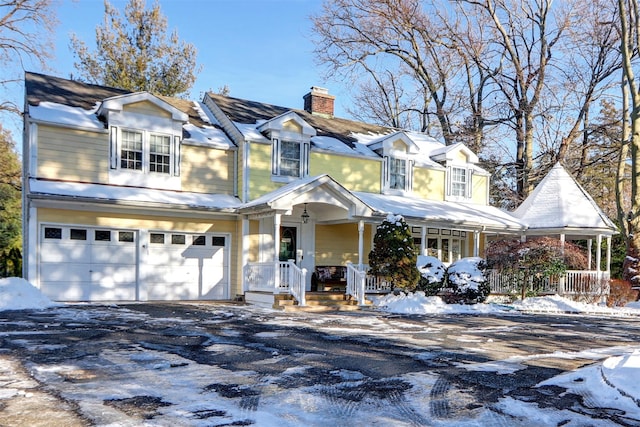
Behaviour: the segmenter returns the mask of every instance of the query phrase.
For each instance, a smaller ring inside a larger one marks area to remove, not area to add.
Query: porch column
[[[274,240],[273,238],[274,251],[273,255],[274,257],[273,261],[278,264],[279,260],[279,248],[280,236],[281,218],[281,214],[277,212],[274,216],[274,234],[273,232]]]
[[[422,225],[421,230],[421,254],[423,255],[427,255],[427,237],[426,239],[427,231],[427,227]]]
[[[601,265],[601,253],[602,235],[598,234],[596,242],[597,246],[596,259],[596,270],[598,274],[598,277],[600,277]]]
[[[558,285],[557,292],[560,296],[564,295],[565,287],[565,279],[567,275],[565,273],[558,278]],[[561,233],[559,237],[560,237],[560,246],[561,254],[564,258],[565,250],[565,243],[566,237],[564,233]]]
[[[358,245],[358,270],[362,271],[363,269],[363,262],[364,240],[364,222],[365,221],[361,220],[358,223],[358,238],[359,236]]]
[[[610,272],[611,252],[611,248],[612,238],[611,236],[607,236],[606,241],[607,239],[607,243],[606,262],[606,271],[609,272]]]
[[[249,291],[248,286],[244,272],[244,270],[248,263],[249,255],[249,244],[250,240],[249,231],[249,221],[246,217],[242,219],[242,231],[241,266],[242,276],[241,280],[243,292]]]
[[[273,235],[274,237],[273,241],[274,251],[274,258],[273,260],[274,264],[274,290],[276,293],[279,289],[280,285],[279,256],[280,234],[281,218],[281,214],[277,212],[274,216],[274,231]]]
[[[474,257],[478,257],[479,256],[480,238],[480,231],[476,230],[475,232],[474,230]]]
[[[588,239],[588,270],[592,270],[592,244],[593,240],[592,239]]]

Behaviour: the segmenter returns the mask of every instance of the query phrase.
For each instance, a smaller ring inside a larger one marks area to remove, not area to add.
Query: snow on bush
[[[31,284],[22,278],[11,277],[13,278],[0,279],[0,310],[42,309],[59,305],[50,300]]]
[[[485,260],[479,257],[468,257],[453,262],[448,268],[446,272],[446,286],[451,290],[446,297],[447,302],[452,303],[458,303],[473,304],[485,301],[490,292],[490,287],[485,276],[486,266]]]
[[[415,291],[420,275],[416,268],[416,259],[415,248],[409,227],[401,215],[389,215],[377,228],[374,238],[374,246],[369,256],[370,273],[392,284],[395,289],[403,291]]]
[[[423,292],[428,296],[436,295],[444,285],[445,276],[446,272],[446,268],[442,262],[437,258],[432,256],[418,255],[416,265],[421,277],[418,284],[418,290]]]

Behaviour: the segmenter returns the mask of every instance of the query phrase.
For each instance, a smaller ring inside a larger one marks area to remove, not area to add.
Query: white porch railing
[[[358,305],[365,305],[365,284],[367,280],[367,276],[365,270],[360,270],[354,266],[351,262],[347,262],[346,267],[347,265],[346,279],[347,283],[346,290],[346,294],[351,296],[357,301]]]
[[[246,290],[251,291],[256,291],[271,292],[275,294],[285,293],[289,293],[295,297],[299,305],[306,305],[306,269],[300,269],[293,260],[283,262],[255,262],[246,264],[244,268],[244,277]]]
[[[354,264],[347,262],[347,287],[346,293],[354,297],[360,303],[359,297],[368,293],[383,293],[391,291],[391,285],[390,283],[375,276],[367,274],[369,270],[369,266],[365,264],[360,271]],[[362,292],[358,286],[364,286],[364,291]]]
[[[527,290],[534,290],[538,294],[554,294],[580,296],[600,296],[609,294],[609,284],[610,276],[609,272],[602,271],[576,270],[568,270],[563,276],[557,277],[548,277],[536,280],[534,276],[529,274],[525,271],[521,272],[519,277],[514,274],[501,274],[494,270],[487,270],[487,276],[492,294],[519,294],[522,290],[521,285],[524,280]]]
[[[610,291],[610,273],[606,271],[578,271],[570,270],[567,271],[564,285],[563,294],[578,295],[608,295]]]

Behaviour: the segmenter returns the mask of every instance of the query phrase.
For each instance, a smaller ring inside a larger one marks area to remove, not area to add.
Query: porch
[[[247,289],[244,296],[247,302],[272,308],[285,309],[289,306],[306,307],[310,310],[326,308],[340,310],[367,306],[371,303],[366,296],[391,292],[391,284],[367,273],[368,265],[357,266],[351,263],[346,264],[346,292],[310,292],[306,290],[306,279],[308,271],[297,266],[293,259],[285,262],[252,262],[244,266],[244,278]],[[488,270],[487,275],[492,295],[500,296],[505,295],[525,296],[532,295],[559,295],[578,300],[599,301],[608,295],[610,275],[609,271],[573,270],[567,271],[564,275],[540,278],[528,274],[524,270],[518,274],[501,274],[494,270]]]

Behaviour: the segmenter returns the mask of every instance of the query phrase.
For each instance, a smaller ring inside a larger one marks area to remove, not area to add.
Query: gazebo
[[[580,184],[568,173],[560,163],[556,163],[534,190],[512,214],[528,227],[523,235],[524,239],[531,236],[558,236],[562,246],[566,240],[588,240],[588,271],[568,271],[565,277],[560,279],[557,289],[558,294],[598,293],[602,295],[608,293],[608,284],[610,276],[611,248],[611,237],[618,233],[618,229]],[[602,239],[606,239],[606,269],[602,269]],[[597,249],[594,269],[591,251],[594,238],[596,241]]]

